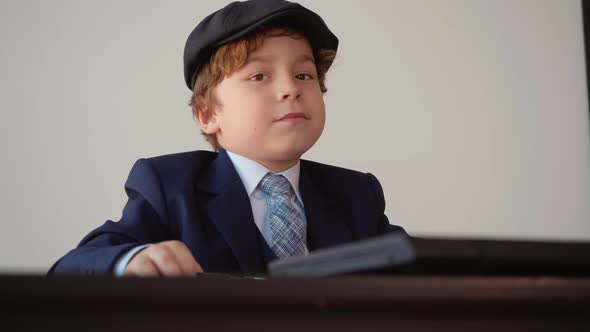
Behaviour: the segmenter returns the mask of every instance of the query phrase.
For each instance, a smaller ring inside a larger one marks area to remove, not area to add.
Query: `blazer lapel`
[[[226,152],[222,148],[207,173],[202,176],[197,184],[198,189],[215,195],[204,207],[206,213],[214,223],[232,250],[242,271],[246,273],[259,273],[266,270],[261,254],[260,244],[258,240],[258,230],[254,222],[249,198],[241,180]]]
[[[346,210],[347,206],[346,202],[338,202],[335,197],[329,197],[313,180],[314,175],[302,160],[301,164],[300,183],[300,188],[304,206],[307,223],[308,235],[307,233],[308,248],[310,251],[349,242],[354,240],[352,231],[346,222],[350,217]]]

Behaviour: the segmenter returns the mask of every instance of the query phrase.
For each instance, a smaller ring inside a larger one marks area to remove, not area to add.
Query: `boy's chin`
[[[263,161],[270,162],[275,162],[282,163],[299,160],[303,154],[313,147],[316,141],[311,142],[293,142],[282,144],[271,144],[264,146],[259,145],[255,149],[256,144],[235,146],[225,146],[224,148],[234,153],[259,162]]]
[[[259,153],[256,159],[263,160],[270,162],[274,162],[283,163],[293,162],[300,159],[304,152],[299,150],[295,151],[289,150],[277,150],[270,152],[270,151]]]
[[[271,155],[276,159],[291,160],[297,160],[313,146],[313,144],[306,144],[304,145],[300,144],[295,145],[281,146],[273,147],[269,153]]]
[[[252,159],[260,163],[271,170],[276,172],[285,170],[295,165],[296,163],[301,157],[311,146],[309,147],[287,148],[281,148],[273,147],[273,149],[259,150],[255,153]]]

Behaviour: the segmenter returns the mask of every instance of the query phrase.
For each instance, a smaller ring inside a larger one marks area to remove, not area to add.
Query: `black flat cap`
[[[320,16],[298,4],[280,0],[251,0],[240,2],[233,2],[203,19],[190,34],[185,45],[184,56],[184,74],[187,87],[192,90],[198,73],[204,63],[208,61],[210,57],[219,46],[243,37],[257,28],[272,21],[280,21],[282,26],[290,27],[305,34],[314,50],[325,49],[337,51],[338,39],[329,29]]]

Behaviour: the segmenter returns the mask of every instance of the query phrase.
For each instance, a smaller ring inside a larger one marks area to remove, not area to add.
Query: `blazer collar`
[[[204,170],[202,175],[198,179],[196,185],[197,189],[200,191],[206,192],[214,194],[219,194],[228,190],[227,186],[233,187],[236,181],[241,181],[232,162],[227,153],[224,149],[220,149],[216,157],[208,168]]]
[[[225,150],[221,149],[217,157],[199,179],[196,186],[198,190],[210,193],[215,196],[204,205],[204,211],[215,224],[234,254],[241,269],[245,273],[261,273],[267,269],[261,256],[261,249],[259,241],[259,232],[254,222],[249,198],[242,182]]]

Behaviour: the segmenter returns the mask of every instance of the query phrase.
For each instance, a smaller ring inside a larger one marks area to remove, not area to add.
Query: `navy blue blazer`
[[[268,261],[276,257],[266,255],[268,247],[254,222],[249,198],[241,180],[226,152],[221,152],[195,151],[138,160],[131,169],[125,188],[128,198],[119,222],[108,221],[84,237],[80,244],[52,266],[48,274],[67,273],[95,274],[112,273],[118,259],[135,246],[169,240],[183,241],[206,272],[258,274],[265,272]],[[385,203],[381,186],[373,175],[309,161],[301,160],[300,189],[307,221],[307,243],[309,251],[349,242],[392,231],[403,231],[402,227],[390,225],[384,213]]]

